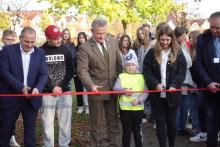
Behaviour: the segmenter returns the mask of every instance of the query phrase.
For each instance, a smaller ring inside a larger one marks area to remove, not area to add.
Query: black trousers
[[[166,136],[168,136],[169,146],[170,147],[174,147],[175,145],[176,127],[176,120],[177,110],[178,106],[170,107],[166,98],[159,98],[158,103],[152,103],[151,102],[152,106],[155,116],[156,124],[157,130],[156,128],[157,135],[159,142],[160,147],[166,147]]]
[[[207,132],[206,125],[206,104],[205,100],[204,93],[203,91],[199,91],[198,94],[198,112],[199,120],[200,130],[203,132]]]
[[[206,106],[206,110],[207,128],[207,147],[217,147],[217,144],[218,132],[220,128],[220,92],[216,93],[206,92],[204,96],[205,96],[204,99]]]
[[[36,132],[36,123],[38,112],[38,110],[33,109],[31,104],[30,100],[27,100],[22,97],[21,96],[21,100],[12,108],[9,108],[5,107],[1,108],[1,114],[2,118],[0,123],[0,147],[10,147],[9,145],[11,134],[12,136],[12,130],[21,111],[22,114],[24,127],[24,147],[35,147],[36,145],[36,136],[35,138]]]
[[[131,133],[133,133],[135,144],[136,147],[142,147],[143,139],[142,131],[141,127],[142,129],[141,123],[142,125],[142,119],[144,115],[144,111],[136,111],[120,110],[120,117],[122,125],[123,132],[122,137],[122,139],[123,147],[130,147],[130,141]]]
[[[12,131],[12,135],[16,135],[15,134],[16,130],[15,132],[16,126],[17,125],[14,125]],[[0,122],[1,122],[1,111],[0,113]],[[18,117],[19,117],[19,116],[18,115]],[[17,117],[17,119],[18,119],[18,118]],[[0,123],[0,124],[1,124],[1,123]]]
[[[78,77],[74,77],[75,87],[76,92],[83,92],[83,86],[81,82]],[[77,105],[78,107],[82,107],[83,105],[83,95],[77,95]]]

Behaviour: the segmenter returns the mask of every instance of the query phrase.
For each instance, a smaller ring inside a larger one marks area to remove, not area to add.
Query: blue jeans
[[[198,110],[197,112],[198,104],[198,100],[197,93],[195,92],[191,93],[190,91],[187,95],[182,95],[181,98],[180,104],[178,108],[176,122],[177,131],[180,131],[185,130],[185,127],[188,115],[188,111],[189,111],[191,115],[192,125],[193,128],[201,128],[199,127]]]

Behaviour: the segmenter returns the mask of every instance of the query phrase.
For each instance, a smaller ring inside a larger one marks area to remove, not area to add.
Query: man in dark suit
[[[216,90],[215,89],[215,88],[219,88],[220,84],[220,11],[212,14],[211,13],[210,20],[210,29],[206,31],[198,37],[197,42],[197,52],[196,56],[195,65],[197,72],[202,84],[203,85],[211,89],[205,93],[204,97],[206,105],[207,127],[207,147],[217,147],[217,141],[218,133],[220,125],[220,92]]]
[[[38,94],[42,91],[47,80],[47,66],[45,61],[45,57],[44,52],[40,49],[33,46],[36,40],[36,34],[35,30],[29,27],[25,27],[22,31],[20,37],[20,43],[3,47],[1,55],[0,70],[0,75],[3,80],[0,86],[1,86],[2,92],[8,94]],[[42,102],[42,97],[30,97],[20,96],[22,97],[15,96],[13,97],[9,96],[0,97],[1,106],[0,110],[2,118],[0,124],[0,147],[9,147],[9,143],[11,135],[12,129],[20,112],[22,113],[24,124],[24,147],[35,147],[36,142],[35,139],[35,129],[38,110],[41,106]]]
[[[9,45],[16,44],[17,39],[17,35],[15,31],[11,30],[4,30],[2,34],[2,38],[1,38],[3,45],[4,46]],[[10,141],[10,146],[16,147],[20,147],[20,146],[17,142],[15,138],[15,125],[12,131],[12,135]],[[2,81],[0,76],[0,82]],[[0,94],[1,92],[1,87],[0,89]],[[2,48],[0,49],[1,51],[2,49]]]
[[[106,20],[102,19],[95,19],[92,23],[91,27],[92,37],[86,42],[79,47],[77,59],[77,74],[82,83],[86,88],[87,90],[94,91],[107,91],[112,90],[118,73],[122,70],[121,61],[118,44],[116,39],[106,37],[107,25]],[[117,147],[121,146],[121,142],[116,139],[121,139],[119,132],[117,117],[117,97],[107,94],[102,95],[89,95],[88,99],[89,103],[89,107],[91,122],[91,129],[90,133],[91,137],[91,146],[94,147]],[[106,118],[106,123],[104,120],[103,116],[107,117]],[[107,130],[107,135],[106,137],[105,130]]]

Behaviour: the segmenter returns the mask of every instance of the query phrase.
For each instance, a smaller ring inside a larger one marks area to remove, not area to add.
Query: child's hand
[[[140,104],[140,101],[137,99],[133,99],[132,103],[131,101],[132,105],[134,105],[135,106]]]
[[[124,91],[129,93],[125,93],[126,96],[131,96],[132,94],[131,90],[132,92],[132,88],[124,88]]]

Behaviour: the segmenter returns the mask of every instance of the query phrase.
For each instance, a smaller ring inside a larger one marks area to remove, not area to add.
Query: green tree
[[[48,12],[46,11],[44,12],[43,13],[43,14],[41,18],[41,20],[39,24],[40,27],[43,31],[48,25],[52,24],[52,20],[49,18],[51,18]]]
[[[63,14],[67,12],[68,9],[73,7],[77,9],[79,14],[87,14],[92,20],[94,17],[101,16],[105,16],[109,21],[113,21],[117,20],[122,22],[124,29],[126,29],[128,23],[139,22],[151,22],[152,24],[156,24],[161,21],[165,20],[167,15],[169,12],[177,7],[177,4],[172,1],[174,0],[38,0],[41,1],[48,1],[52,4],[51,10],[55,11],[57,13]]]
[[[0,26],[0,30],[10,29],[10,23],[11,25],[10,20],[10,15],[6,12],[0,12],[0,23],[1,21]]]

